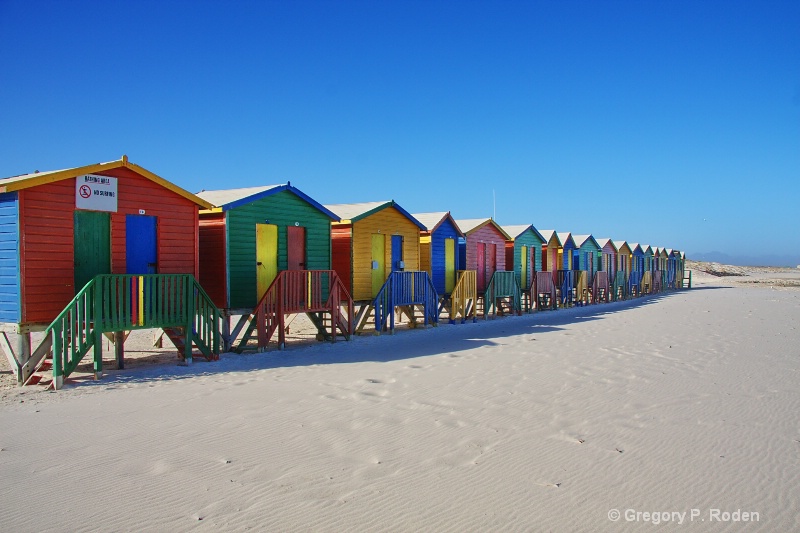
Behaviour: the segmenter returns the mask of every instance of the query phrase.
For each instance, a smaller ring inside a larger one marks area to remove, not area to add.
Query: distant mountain
[[[800,255],[777,255],[773,254],[760,256],[736,256],[716,251],[709,252],[687,253],[687,258],[697,261],[714,262],[731,265],[746,266],[765,266],[794,267],[800,265]]]

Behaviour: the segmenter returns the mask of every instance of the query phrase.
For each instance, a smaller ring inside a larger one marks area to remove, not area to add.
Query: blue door
[[[392,260],[391,271],[400,271],[404,270],[404,265],[402,265],[403,259],[403,235],[393,235],[391,239],[391,258]]]
[[[157,229],[156,216],[134,215],[126,215],[126,273],[131,274],[157,274],[157,243],[156,239]]]

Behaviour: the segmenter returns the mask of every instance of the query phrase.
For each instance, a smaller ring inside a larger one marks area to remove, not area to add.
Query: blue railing
[[[574,292],[576,277],[575,271],[569,270],[558,270],[558,286],[561,292],[561,305],[569,305],[573,303],[574,299]]]
[[[395,315],[394,311],[396,307],[423,305],[423,322],[426,327],[429,323],[438,324],[438,295],[429,274],[424,271],[406,271],[404,272],[392,272],[373,301],[375,316],[375,326],[377,331],[387,330],[387,318],[389,323],[388,328],[392,332],[395,327]]]

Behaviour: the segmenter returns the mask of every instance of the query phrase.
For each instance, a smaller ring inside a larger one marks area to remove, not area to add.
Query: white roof
[[[418,220],[425,227],[427,231],[432,231],[434,227],[441,222],[443,218],[445,218],[448,213],[446,212],[432,212],[428,213],[415,213],[411,215]]]
[[[342,221],[351,220],[362,214],[391,202],[391,200],[385,200],[387,201],[370,202],[346,204],[327,204],[323,206],[342,218]]]
[[[286,184],[276,184],[272,185],[233,189],[202,191],[196,194],[201,198],[217,206],[223,206],[236,201],[241,200]]]

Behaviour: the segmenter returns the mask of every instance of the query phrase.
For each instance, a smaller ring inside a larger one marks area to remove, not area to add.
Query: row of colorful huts
[[[307,314],[323,339],[349,338],[354,332],[394,330],[397,318],[415,325],[436,324],[444,315],[453,323],[487,316],[613,301],[684,286],[684,254],[677,250],[547,230],[538,230],[532,225],[500,225],[491,218],[456,220],[447,212],[412,214],[393,201],[324,205],[289,183],[238,189],[190,192],[123,158],[117,161],[57,171],[34,173],[0,180],[0,344],[23,384],[52,369],[56,386],[93,350],[95,375],[102,373],[102,337],[114,342],[118,366],[124,364],[124,340],[129,330],[159,327],[189,362],[196,351],[212,359],[222,350],[264,349],[274,337],[281,348],[285,342],[285,316]],[[41,344],[32,348],[30,332],[45,331]],[[16,347],[5,333],[17,333]]]

